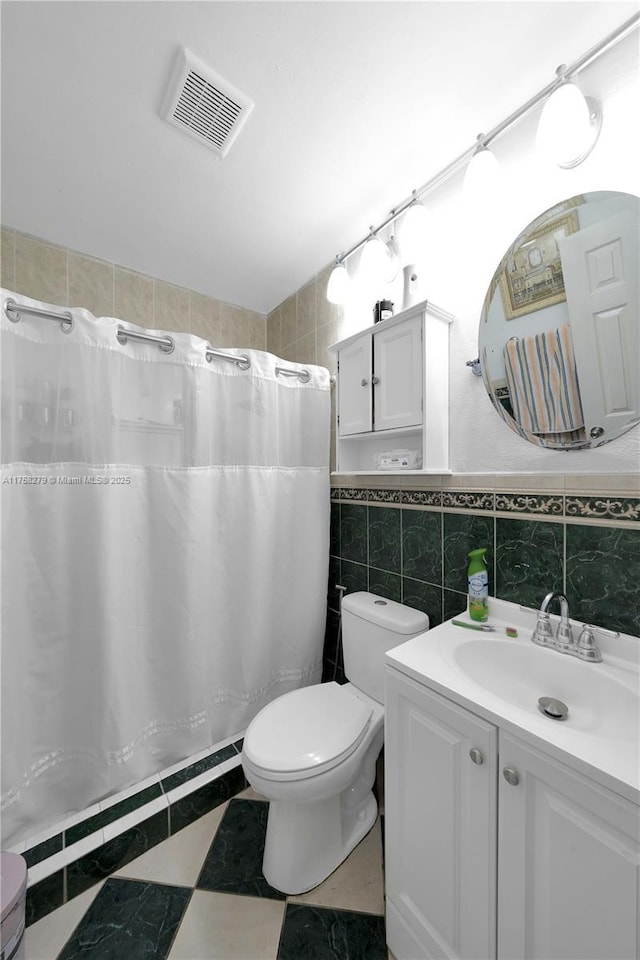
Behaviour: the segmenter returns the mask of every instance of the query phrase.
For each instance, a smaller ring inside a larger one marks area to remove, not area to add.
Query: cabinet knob
[[[371,379],[371,383],[374,385],[378,384],[380,381],[380,380],[377,376],[373,375]]]
[[[481,765],[484,761],[484,757],[480,749],[474,747],[470,749],[469,754],[470,757],[475,764]]]
[[[364,377],[361,381],[361,386],[365,387],[366,386],[368,385],[369,381],[365,378]]]
[[[519,781],[519,775],[517,771],[513,768],[508,766],[503,769],[503,775],[505,779],[510,785],[514,786],[518,785]]]

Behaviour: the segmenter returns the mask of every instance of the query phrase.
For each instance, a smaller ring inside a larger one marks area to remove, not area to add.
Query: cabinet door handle
[[[475,764],[481,765],[484,761],[484,757],[480,749],[474,747],[470,749],[469,754],[470,757]]]
[[[519,781],[519,775],[517,771],[513,768],[508,766],[503,769],[503,775],[505,779],[510,785],[514,786],[518,785]]]
[[[361,386],[365,387],[366,386],[368,385],[369,381],[365,378],[364,377],[361,381]]]
[[[380,379],[376,376],[372,376],[371,381],[371,382],[373,385],[377,385],[380,381]]]

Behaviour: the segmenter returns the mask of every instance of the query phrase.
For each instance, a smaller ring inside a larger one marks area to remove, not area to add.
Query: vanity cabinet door
[[[372,370],[372,338],[370,332],[365,334],[338,351],[338,432],[340,436],[347,436],[371,431],[373,427]]]
[[[522,958],[579,958],[585,960],[638,957],[638,900],[640,889],[640,808],[501,731],[500,735],[498,893],[498,957],[507,960]],[[505,767],[511,783],[504,778]]]
[[[495,958],[496,819],[497,728],[388,667],[386,676],[385,727],[385,861],[388,946],[398,960],[417,960],[421,958]]]

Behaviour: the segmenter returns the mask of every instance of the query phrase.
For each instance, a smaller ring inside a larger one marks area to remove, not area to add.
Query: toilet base
[[[324,800],[304,804],[273,800],[270,803],[263,867],[264,878],[274,888],[289,895],[300,894],[314,888],[329,876],[347,857],[372,828],[377,818],[378,808],[374,794],[369,790],[355,809],[345,809],[345,796],[339,795]]]

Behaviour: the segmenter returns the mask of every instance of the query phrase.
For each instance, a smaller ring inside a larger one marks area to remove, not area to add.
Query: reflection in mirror
[[[640,328],[638,275],[639,199],[631,194],[601,191],[577,196],[551,207],[528,225],[510,246],[496,270],[484,302],[479,332],[479,353],[484,381],[493,405],[511,429],[534,444],[554,449],[573,450],[590,448],[611,441],[640,422]]]

